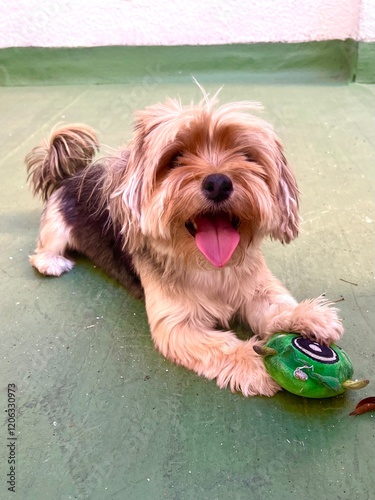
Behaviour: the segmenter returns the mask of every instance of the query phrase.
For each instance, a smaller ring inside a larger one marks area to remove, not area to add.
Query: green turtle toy
[[[307,339],[295,334],[281,332],[273,335],[263,347],[255,346],[254,350],[263,357],[266,369],[272,378],[283,388],[294,394],[310,398],[325,398],[335,396],[342,393],[347,389],[359,389],[367,386],[369,380],[351,380],[353,373],[353,366],[351,360],[344,350],[332,343],[329,347]]]

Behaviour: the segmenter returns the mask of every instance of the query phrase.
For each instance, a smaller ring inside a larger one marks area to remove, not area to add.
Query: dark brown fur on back
[[[62,182],[59,192],[60,204],[60,210],[66,222],[72,229],[72,238],[75,243],[75,250],[89,257],[93,262],[130,291],[137,298],[143,298],[143,290],[138,276],[134,268],[131,256],[124,248],[124,243],[120,229],[114,225],[106,206],[102,206],[101,196],[103,184],[103,165],[96,164],[91,166],[86,170]]]

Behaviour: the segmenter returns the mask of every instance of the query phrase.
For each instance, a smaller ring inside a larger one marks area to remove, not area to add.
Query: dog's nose
[[[203,191],[207,198],[216,202],[220,202],[226,200],[230,195],[233,190],[233,185],[231,179],[227,176],[223,174],[212,174],[204,178],[202,185]]]

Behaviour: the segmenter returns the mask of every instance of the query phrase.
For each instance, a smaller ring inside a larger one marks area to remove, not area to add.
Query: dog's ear
[[[141,207],[142,201],[147,200],[149,195],[153,188],[156,179],[157,169],[160,161],[167,152],[168,149],[175,139],[182,125],[186,123],[188,113],[184,112],[181,104],[178,100],[168,99],[165,103],[155,104],[135,113],[134,135],[132,140],[128,146],[130,152],[127,173],[127,177],[125,180],[125,194],[124,198],[127,198],[128,203],[140,218]]]
[[[169,99],[163,104],[152,105],[135,113],[134,133],[133,137],[127,148],[128,152],[127,163],[114,196],[121,195],[122,203],[121,209],[128,218],[130,226],[139,228],[142,217],[142,205],[147,204],[155,184],[157,175],[157,170],[159,163],[169,146],[174,140],[179,130],[180,119],[183,123],[181,104],[177,100]]]
[[[277,141],[277,156],[276,161],[279,172],[279,179],[278,190],[276,194],[276,198],[279,212],[279,217],[277,223],[271,232],[271,237],[279,240],[283,243],[288,243],[298,236],[300,220],[299,211],[299,192],[295,177],[286,160],[281,143]]]

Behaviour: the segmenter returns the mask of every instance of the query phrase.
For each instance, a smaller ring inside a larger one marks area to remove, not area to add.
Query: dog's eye
[[[181,152],[177,152],[171,157],[168,163],[169,168],[172,169],[176,168],[176,167],[180,166],[180,161],[182,157],[182,153]]]
[[[245,161],[250,162],[254,162],[255,160],[254,156],[250,153],[249,152],[245,152],[244,151],[243,156],[245,160]]]

